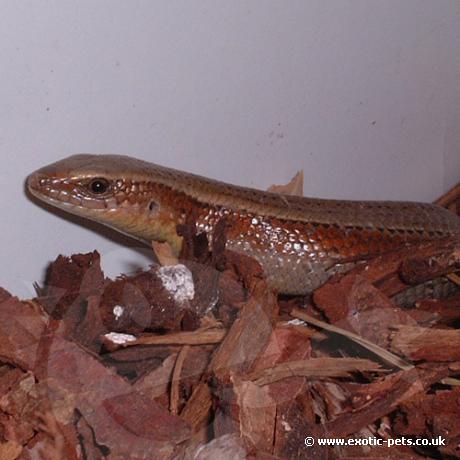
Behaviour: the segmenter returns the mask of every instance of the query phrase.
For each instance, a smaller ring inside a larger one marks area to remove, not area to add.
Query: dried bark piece
[[[35,444],[33,448],[28,448],[28,452],[33,458],[37,453],[39,457],[45,456],[50,460],[58,460],[62,459],[71,460],[84,460],[78,447],[77,433],[73,424],[67,426],[63,426],[59,423],[51,412],[45,412],[37,415],[40,421],[38,429],[45,435],[42,444]]]
[[[13,367],[9,365],[0,366],[0,395],[5,395],[13,388],[18,385],[19,382],[23,377],[25,373],[21,370],[19,368]]]
[[[380,292],[390,298],[402,293],[406,292],[411,287],[404,283],[401,279],[397,273],[391,273],[387,278],[377,281],[374,285],[378,288]]]
[[[177,356],[177,353],[173,353],[164,360],[162,364],[155,369],[144,375],[133,384],[133,391],[141,393],[153,400],[155,400],[167,409],[169,402],[169,389]]]
[[[424,256],[423,252],[403,261],[399,271],[401,277],[405,283],[413,285],[422,283],[437,277],[448,274],[460,268],[460,244],[445,248],[442,248],[438,251],[436,251],[428,257]]]
[[[310,434],[310,427],[315,425],[314,403],[311,395],[309,386],[305,384],[299,390],[296,396],[290,400],[287,400],[277,406],[277,410],[275,440],[273,453],[281,458],[298,459],[305,458],[305,455],[314,455],[316,449],[310,450],[306,450],[305,441],[305,437]],[[304,391],[300,391],[303,387]]]
[[[211,369],[218,378],[225,379],[230,373],[241,374],[247,372],[253,365],[256,360],[267,344],[273,329],[275,315],[277,311],[277,304],[276,299],[266,286],[265,282],[261,281],[253,287],[253,293],[246,304],[241,309],[239,316],[226,335],[224,340],[221,345],[216,351],[211,362]]]
[[[304,333],[303,328],[297,328],[293,326],[277,325],[273,331],[269,341],[263,353],[259,356],[251,374],[267,372],[278,364],[283,364],[287,365],[291,362],[309,358],[311,354],[311,350],[310,335]],[[294,400],[299,391],[305,390],[305,378],[295,376],[286,378],[281,382],[275,382],[268,385],[268,390],[270,395],[276,402],[279,405],[287,400],[290,401]],[[278,415],[279,409],[276,410]]]
[[[410,311],[409,314],[419,322],[425,321],[434,324],[450,324],[460,320],[460,295],[456,295],[446,299],[428,299],[418,302],[415,306],[415,310]]]
[[[347,382],[330,380],[322,381],[318,380],[311,383],[311,391],[316,403],[316,412],[322,422],[326,422],[328,420],[333,420],[344,411],[347,405],[347,401],[350,397],[350,393],[344,388]]]
[[[351,314],[371,308],[373,304],[378,308],[395,308],[394,304],[385,296],[380,293],[367,279],[362,276],[354,274],[350,274],[337,279],[333,279],[315,291],[313,295],[313,299],[315,304],[326,316],[332,324],[347,318]]]
[[[2,416],[0,419],[0,425],[2,426],[3,438],[8,441],[15,441],[24,446],[34,436],[37,425],[35,418],[35,413],[41,402],[36,386],[34,376],[29,372],[20,374],[14,382],[10,381],[11,387],[7,393],[3,394],[0,400],[0,408]]]
[[[266,425],[270,428],[274,423],[275,429],[269,440],[273,444],[274,452],[279,455],[289,458],[288,454],[290,450],[288,443],[289,434],[303,426],[304,420],[314,421],[310,392],[305,377],[287,377],[282,381],[271,383],[266,386],[268,394],[275,403],[276,415],[273,421],[269,420]],[[253,369],[253,373],[267,371],[278,364],[284,363],[288,365],[292,361],[309,358],[311,353],[311,337],[307,328],[288,325],[277,325],[273,331],[264,352],[260,355]]]
[[[248,460],[283,460],[282,458],[274,455],[269,454],[265,452],[259,452],[255,451],[257,452],[250,452],[248,456]]]
[[[28,303],[20,302],[16,297],[10,297],[0,304],[0,359],[4,362],[8,362],[26,370],[32,370],[35,365],[39,343],[42,338],[48,320],[45,312],[40,312],[34,307]]]
[[[85,298],[91,295],[100,295],[104,286],[104,275],[100,267],[100,257],[99,252],[95,251],[87,254],[78,254],[67,257],[60,255],[48,268],[45,283],[44,296],[39,298],[40,303],[45,307],[46,311],[55,318],[60,319],[66,317],[66,320],[69,324],[69,329],[72,329],[72,322],[79,322],[79,309],[75,308],[70,312],[67,310],[73,305],[78,306]],[[76,314],[77,318],[72,317]]]
[[[70,257],[59,256],[48,268],[45,287],[42,291],[43,295],[36,299],[54,319],[61,320],[58,325],[60,335],[73,339],[93,351],[99,351],[100,345],[97,338],[106,331],[101,318],[99,308],[99,302],[105,283],[104,275],[100,266],[100,255],[96,251],[86,254],[77,254]]]
[[[50,349],[48,363],[48,375],[46,381],[50,390],[50,395],[65,395],[66,404],[78,410],[85,418],[94,431],[96,442],[110,450],[112,458],[129,458],[133,459],[156,458],[160,459],[169,457],[176,444],[186,439],[189,435],[189,430],[185,423],[145,396],[134,392],[129,384],[76,345],[55,336]],[[53,403],[59,402],[53,399]]]
[[[216,307],[217,312],[216,315],[222,323],[224,327],[229,328],[236,318],[240,307],[247,299],[247,293],[241,284],[234,277],[229,271],[225,271],[220,275],[218,283],[219,294]]]
[[[258,451],[271,453],[274,443],[274,439],[276,416],[276,402],[271,396],[268,388],[262,388],[251,382],[242,380],[236,377],[233,380],[233,388],[236,398],[236,403],[239,409],[239,434],[252,446]]]
[[[81,310],[81,314],[73,315],[77,318],[80,318],[78,322],[73,325],[73,330],[62,330],[62,327],[59,328],[59,332],[63,337],[68,336],[84,347],[94,352],[99,352],[101,347],[100,336],[105,333],[108,332],[102,318],[100,310],[100,295],[92,295],[87,297],[84,303],[85,309],[80,309],[82,304],[76,306],[74,303],[71,308],[76,308]]]
[[[257,283],[253,283],[252,297],[243,305],[237,318],[214,354],[205,374],[213,374],[219,380],[223,382],[228,381],[230,374],[243,374],[251,369],[259,355],[264,350],[271,334],[277,307],[276,299],[267,287],[265,282],[261,280]],[[209,421],[212,399],[210,390],[205,380],[197,386],[181,414],[182,418],[190,423],[195,431],[204,427]]]
[[[223,381],[219,380],[212,381],[212,385],[213,407],[214,407],[213,416],[212,430],[215,436],[218,437],[225,434],[236,433],[240,434],[240,426],[241,428],[240,417],[242,408],[239,406],[235,387],[235,383],[236,376],[232,376],[227,380]]]
[[[76,452],[77,439],[72,423],[62,425],[53,419],[52,423],[49,416],[43,416],[49,408],[48,399],[49,394],[42,383],[37,383],[32,373],[22,373],[15,368],[2,377],[3,389],[10,387],[7,392],[1,393],[0,404],[0,430],[3,439],[23,446],[20,458],[25,459],[41,458],[44,449],[50,459],[58,459],[65,458],[71,460],[83,459]],[[61,409],[56,407],[56,413],[63,415]]]
[[[402,446],[394,446],[389,447],[385,445],[380,446],[365,447],[357,446],[338,446],[333,448],[333,457],[339,459],[355,459],[359,460],[367,458],[373,459],[398,460],[426,460],[428,456],[417,454],[415,451],[408,447]]]
[[[19,458],[21,460],[32,460],[39,459],[43,454],[43,449],[47,447],[49,442],[46,435],[43,433],[39,433],[25,446],[24,446],[21,454]],[[50,460],[56,460],[51,458]]]
[[[221,310],[223,306],[227,308],[226,314],[231,315],[233,321],[238,309],[237,304],[246,300],[246,293],[241,284],[229,276],[228,272],[221,273],[211,265],[198,262],[191,260],[183,261],[183,265],[189,270],[193,278],[194,290],[194,295],[189,298],[190,310],[194,316],[191,318],[183,319],[181,324],[182,329],[191,330],[198,328],[198,319],[208,314],[217,312]],[[227,321],[228,325],[231,321]]]
[[[445,257],[449,264],[452,264],[451,271],[455,271],[455,264],[458,263],[459,245],[457,237],[447,237],[440,240],[414,245],[408,245],[401,249],[372,259],[364,263],[360,263],[347,274],[360,274],[366,278],[377,287],[386,295],[392,296],[408,288],[409,284],[400,279],[400,269],[403,262],[409,260],[413,259],[416,254],[416,261],[429,261],[430,257]],[[424,279],[441,275],[444,271],[437,273],[432,273]],[[452,259],[448,258],[452,255]]]
[[[271,192],[289,195],[299,196],[303,196],[303,190],[304,174],[303,170],[299,170],[287,185],[271,185],[267,190]]]
[[[208,444],[200,446],[187,458],[195,460],[215,460],[219,459],[234,460],[246,460],[248,457],[248,451],[242,439],[238,435],[232,434],[227,434],[210,441]]]
[[[206,381],[203,381],[196,387],[180,415],[181,418],[191,426],[192,432],[196,433],[200,430],[209,425],[211,418],[212,395],[211,390]]]
[[[85,460],[104,460],[105,456],[101,450],[96,444],[93,431],[91,427],[87,422],[84,417],[80,416],[76,424],[76,428],[78,432],[79,438],[79,443]]]
[[[140,378],[160,366],[167,357],[178,351],[178,347],[170,346],[156,346],[154,347],[135,347],[121,348],[109,353],[102,355],[103,362],[112,367],[121,375],[132,381]]]
[[[440,446],[439,450],[443,455],[457,457],[460,455],[460,388],[455,388],[448,391],[438,391],[433,394],[421,394],[401,405],[400,412],[396,417],[394,428],[397,434],[407,436],[416,436],[430,438],[435,438],[440,436],[446,440],[446,446]]]
[[[223,217],[219,219],[215,225],[211,243],[212,249],[212,259],[211,259],[213,267],[219,270],[223,270],[225,267],[225,257],[227,238],[227,232],[230,227],[227,216],[223,216]]]
[[[188,350],[187,358],[184,363],[180,377],[180,391],[182,398],[181,408],[191,396],[194,390],[199,384],[204,375],[208,366],[215,347],[211,345],[208,346],[192,347]]]
[[[213,426],[214,435],[218,437],[225,434],[236,433],[243,438],[252,451],[263,452],[271,452],[273,447],[276,416],[276,401],[270,396],[268,387],[260,387],[251,382],[242,379],[233,374],[227,382],[218,381],[213,389],[216,408]]]
[[[459,183],[435,201],[435,204],[445,207],[451,210],[451,211],[460,215],[460,183]]]
[[[21,454],[23,449],[22,445],[14,441],[8,441],[4,443],[0,443],[0,457],[1,459],[10,460],[16,460]]]
[[[252,291],[259,281],[264,279],[264,275],[262,267],[255,259],[232,251],[225,251],[225,262],[226,270],[229,270],[234,273],[237,279],[242,282],[245,287],[251,291]]]
[[[165,411],[154,403],[152,404],[148,399],[141,395],[132,392],[125,394],[118,394],[114,396],[105,398],[102,402],[102,406],[116,423],[126,431],[135,434],[137,439],[147,439],[153,441],[153,447],[158,443],[166,443],[172,446],[176,443],[185,440],[188,435],[185,424],[176,417],[171,416],[169,412]]]
[[[306,334],[294,326],[278,324],[273,330],[269,341],[263,353],[259,357],[254,368],[254,372],[266,369],[271,368],[278,363],[283,363],[296,360],[309,358],[311,354],[311,347],[310,334]],[[307,328],[302,328],[307,331]]]
[[[197,234],[197,228],[196,223],[199,217],[195,209],[191,214],[187,215],[186,222],[181,225],[177,225],[176,230],[177,234],[183,238],[183,242],[179,257],[180,260],[191,260],[196,262],[205,264],[210,262],[211,256],[208,239],[206,233],[204,232]]]
[[[448,374],[448,370],[444,368],[440,369],[425,369],[413,368],[408,370],[400,371],[385,378],[377,381],[366,386],[361,392],[361,404],[355,409],[345,412],[334,420],[317,427],[318,432],[318,436],[327,437],[344,437],[357,432],[378,419],[393,412],[399,405],[413,397],[420,392],[425,392],[433,383],[437,382]]]
[[[396,352],[413,360],[442,361],[460,361],[460,330],[437,329],[412,326],[399,326],[392,339],[391,349]]]
[[[184,261],[184,265],[189,269],[193,277],[194,285],[194,295],[190,302],[191,308],[197,319],[202,317],[205,315],[214,311],[220,296],[219,281],[221,273],[212,267],[211,266],[191,261]],[[191,324],[187,329],[189,330],[198,328],[198,320],[195,324]]]
[[[4,302],[6,300],[11,297],[12,297],[10,293],[1,287],[0,288],[0,303]]]
[[[193,277],[189,270],[183,265],[176,266],[154,267],[147,271],[128,277],[121,277],[108,285],[104,291],[101,303],[101,315],[108,330],[119,332],[138,333],[147,330],[179,330],[186,311],[192,313],[189,301],[194,295]]]
[[[262,294],[259,289],[266,288],[265,283],[261,283],[256,289],[254,295],[243,308],[240,315],[233,325],[228,334],[232,334],[240,339],[243,347],[238,354],[238,348],[240,344],[230,340],[227,344],[228,350],[223,343],[221,350],[217,351],[212,363],[216,378],[214,383],[217,400],[217,407],[214,426],[215,433],[219,435],[230,432],[237,432],[244,437],[247,443],[258,451],[271,452],[273,446],[276,417],[276,401],[272,396],[269,388],[259,388],[251,382],[245,380],[244,374],[252,367],[263,360],[264,352],[268,355],[273,353],[276,357],[270,356],[276,360],[284,353],[273,349],[275,345],[272,341],[272,351],[267,351],[267,346],[273,336],[272,324],[267,313],[271,315],[276,311],[277,306],[270,297],[266,300],[272,303],[272,311],[259,312],[253,311],[254,317],[243,315],[248,312],[251,299],[260,302],[255,293]],[[235,357],[241,360],[241,356],[247,357],[249,352],[254,353],[249,360],[255,364],[248,366],[236,366],[228,372],[220,370],[219,352],[221,357],[226,356],[229,365]],[[296,331],[286,331],[284,335],[296,334]],[[284,350],[285,356],[293,352]],[[253,335],[249,341],[249,330]],[[265,292],[264,296],[270,296],[269,292]],[[228,355],[231,348],[233,356]],[[304,341],[306,336],[300,336]],[[259,342],[254,341],[259,337]],[[281,339],[283,334],[279,334]]]
[[[416,324],[413,319],[399,308],[376,288],[363,276],[352,274],[343,276],[339,281],[331,281],[315,291],[313,296],[316,306],[323,311],[331,323],[336,324],[345,329],[352,331],[378,345],[387,347],[391,327],[396,324]]]

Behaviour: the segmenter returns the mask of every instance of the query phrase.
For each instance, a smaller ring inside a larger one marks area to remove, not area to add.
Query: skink
[[[177,255],[183,242],[176,232],[177,225],[187,223],[192,216],[198,233],[204,232],[211,238],[217,222],[224,217],[227,223],[227,248],[254,257],[262,266],[271,287],[285,294],[307,294],[322,284],[334,273],[346,271],[359,262],[403,247],[460,233],[460,218],[444,208],[424,203],[377,201],[344,201],[288,196],[236,186],[153,164],[126,156],[78,154],[49,165],[31,174],[27,180],[28,189],[37,198],[71,213],[102,223],[130,236],[148,243],[152,241],[168,242]]]

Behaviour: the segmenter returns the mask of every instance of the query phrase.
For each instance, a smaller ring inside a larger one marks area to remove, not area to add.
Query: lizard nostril
[[[39,190],[40,188],[45,186],[47,182],[47,178],[43,175],[38,173],[32,173],[27,179],[27,186],[29,190]]]

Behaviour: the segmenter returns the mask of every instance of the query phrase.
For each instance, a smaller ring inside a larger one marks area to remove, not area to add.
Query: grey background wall
[[[0,284],[20,296],[32,296],[31,282],[41,279],[44,265],[58,255],[99,249],[110,276],[146,262],[135,252],[86,228],[48,213],[31,203],[24,195],[23,180],[31,170],[75,152],[123,153],[227,181],[264,188],[273,183],[284,183],[299,169],[304,168],[306,195],[343,198],[433,200],[460,179],[460,2],[456,0],[231,0],[168,1],[110,0],[1,0],[0,31],[0,224],[1,246]]]

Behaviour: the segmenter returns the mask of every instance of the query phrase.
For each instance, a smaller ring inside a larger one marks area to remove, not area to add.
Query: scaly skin
[[[443,208],[425,203],[327,200],[288,196],[231,185],[120,155],[75,155],[47,166],[30,175],[27,182],[30,192],[39,199],[74,214],[102,223],[128,235],[148,243],[152,240],[169,243],[177,255],[183,242],[176,232],[177,225],[185,223],[193,216],[198,232],[205,232],[210,238],[219,219],[225,216],[228,225],[227,247],[255,258],[261,263],[270,285],[280,292],[288,294],[307,294],[322,284],[334,273],[347,270],[358,262],[411,245],[460,233],[460,218]]]

